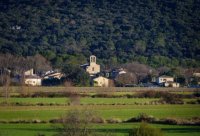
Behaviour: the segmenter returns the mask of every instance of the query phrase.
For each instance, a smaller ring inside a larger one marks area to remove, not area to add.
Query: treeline
[[[196,67],[200,66],[200,62],[198,58],[200,58],[200,28],[199,24],[200,20],[200,2],[197,0],[186,0],[182,1],[172,0],[168,1],[158,0],[128,0],[124,1],[120,0],[57,0],[59,1],[51,0],[9,0],[0,2],[0,53],[9,53],[21,56],[32,56],[38,53],[42,54],[45,58],[52,62],[53,66],[58,68],[62,66],[62,63],[66,62],[75,64],[79,64],[85,62],[89,55],[94,54],[100,59],[99,63],[113,65],[135,61],[155,67],[164,66],[175,67],[173,66]]]
[[[38,54],[37,54],[34,56],[23,57],[11,55],[12,54],[0,54],[0,76],[4,75],[8,75],[10,72],[10,76],[13,77],[16,75],[23,75],[25,71],[26,71],[33,68],[35,73],[40,74],[45,71],[51,70],[51,66],[50,62],[47,61],[42,55]]]

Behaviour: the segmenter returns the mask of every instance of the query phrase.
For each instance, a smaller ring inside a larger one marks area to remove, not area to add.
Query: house
[[[39,76],[35,75],[26,75],[24,79],[25,86],[26,85],[35,86],[41,86],[42,80]]]
[[[33,67],[32,69],[28,70],[24,72],[24,81],[25,85],[36,86],[41,86],[42,82],[42,78],[35,74],[34,73]]]
[[[180,87],[180,84],[176,82],[174,82],[174,78],[170,76],[166,76],[164,75],[157,78],[157,84],[162,85],[165,87]]]
[[[168,81],[169,82],[165,82],[164,85],[166,87],[173,87],[177,88],[180,87],[180,84],[176,82]]]
[[[100,73],[100,65],[96,64],[96,56],[92,55],[90,57],[90,63],[88,64],[84,64],[80,66],[84,68],[85,68],[86,72],[87,72],[91,75],[89,76],[93,76],[99,73]]]
[[[43,76],[44,79],[50,79],[54,78],[61,79],[63,76],[63,74],[59,72],[55,72],[53,71],[49,73],[48,73]]]
[[[24,72],[24,76],[33,75],[34,75],[34,71],[33,68]]]
[[[102,76],[101,76],[94,78],[93,81],[94,86],[105,87],[109,87],[109,79]]]
[[[200,73],[195,72],[194,74],[193,72],[193,76],[196,77],[200,77]]]
[[[120,68],[116,68],[118,69],[113,69],[111,72],[111,78],[114,79],[119,75],[128,73],[124,70],[126,69]]]
[[[161,84],[171,81],[169,82],[174,82],[174,78],[170,76],[166,76],[165,75],[158,77],[156,82],[158,83],[156,84]]]

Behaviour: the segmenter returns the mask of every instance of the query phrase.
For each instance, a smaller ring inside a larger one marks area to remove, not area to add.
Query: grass
[[[83,97],[85,98],[80,98],[80,104],[113,104],[137,104],[135,103],[141,104],[150,103],[148,102],[159,100],[159,98],[97,98]],[[12,103],[30,104],[36,104],[40,103],[47,104],[62,104],[62,105],[70,103],[69,102],[69,98],[63,98],[65,97],[59,98],[20,98],[10,97],[7,102]],[[197,99],[184,99],[185,102],[194,101]],[[5,100],[5,98],[1,97],[0,98],[0,103],[3,103]]]
[[[152,101],[158,100],[159,99],[143,98],[131,98],[133,99],[125,98],[81,98],[80,101],[81,104],[127,104],[142,103],[146,103]],[[70,101],[69,100],[68,98],[9,98],[8,102],[11,103],[16,103],[33,104],[41,103],[48,104],[52,103],[57,104],[66,104]],[[5,100],[5,99],[1,97],[0,99],[0,103],[4,102]]]
[[[70,88],[78,92],[108,92],[112,91],[119,92],[129,92],[146,91],[151,90],[162,91],[179,92],[192,92],[198,90],[194,88],[179,88],[161,87],[152,88],[150,87],[107,87],[103,88],[93,87],[72,87]],[[65,91],[67,90],[66,87],[61,86],[45,87],[44,86],[38,87],[30,87],[27,86],[23,87],[23,89],[31,93],[36,92],[56,92]],[[20,92],[22,88],[19,86],[11,86],[10,88],[10,92],[13,93],[18,93]],[[0,92],[3,92],[4,87],[0,87]],[[68,90],[70,89],[69,87]]]
[[[56,133],[56,131],[55,127],[58,127],[58,125],[51,126],[53,125],[51,124],[0,124],[0,135],[7,136],[35,136],[40,133],[41,134],[45,134],[45,136],[51,136]],[[162,125],[150,124],[153,126],[159,128],[161,128],[165,136],[199,136],[200,134],[200,126],[187,126],[167,125]],[[133,128],[135,128],[139,126],[139,123],[120,123],[118,124],[94,124],[92,125],[92,129],[95,129],[95,131],[102,133],[108,132],[113,133],[118,135],[116,136],[127,136],[129,131]]]
[[[104,118],[114,118],[127,119],[136,116],[140,113],[145,113],[152,116],[160,118],[172,117],[183,118],[190,118],[196,116],[200,116],[200,110],[199,105],[91,105],[87,106],[0,106],[0,120],[9,120],[24,119],[28,120],[29,119],[33,119],[48,120],[54,118],[58,118],[63,115],[69,110],[74,109],[85,109],[93,111],[100,116]]]
[[[118,118],[124,120],[137,116],[141,113],[145,113],[153,116],[159,118],[175,117],[176,118],[191,118],[196,116],[199,117],[200,115],[200,109],[199,105],[192,105],[188,104],[180,105],[145,105],[143,104],[159,99],[141,98],[130,98],[132,99],[124,98],[88,98],[90,97],[81,98],[79,102],[83,105],[68,105],[69,99],[65,98],[16,98],[9,98],[9,103],[16,103],[33,104],[33,106],[0,106],[0,120],[10,121],[17,120],[31,120],[36,119],[48,121],[48,120],[58,118],[66,114],[70,110],[75,109],[84,110],[88,110],[92,111],[101,117],[105,119]],[[0,124],[0,136],[35,136],[40,133],[40,134],[44,134],[47,136],[53,135],[56,131],[55,127],[52,127],[52,124],[22,124]],[[159,125],[153,124],[154,128],[155,127],[161,128],[166,136],[200,136],[200,126],[189,126],[167,125]],[[118,124],[93,124],[92,128],[101,133],[108,131],[108,132],[112,132],[120,136],[127,136],[130,129],[134,128],[139,126],[138,123],[120,123]],[[136,91],[152,90],[165,91],[169,91],[173,93],[182,94],[192,94],[194,90],[186,88],[180,88],[176,89],[172,88],[114,88],[116,92],[111,92],[115,95],[120,95],[133,94],[138,92]],[[66,87],[26,87],[29,93],[40,92],[55,92],[64,91]],[[85,88],[77,87],[79,88],[72,88],[82,93],[86,93],[90,95],[93,95],[97,93],[107,92],[113,88]],[[19,94],[20,90],[20,87],[11,87],[11,93],[15,95]],[[37,103],[51,104],[62,104],[62,106],[36,106]],[[196,99],[184,99],[185,102],[194,100]],[[0,103],[4,101],[4,98],[0,97]],[[0,91],[2,91],[3,87],[0,87]],[[144,103],[137,105],[135,103]]]

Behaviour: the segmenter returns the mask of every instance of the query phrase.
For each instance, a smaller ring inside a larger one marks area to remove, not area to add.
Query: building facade
[[[176,82],[172,82],[168,81],[170,82],[165,82],[164,85],[164,87],[172,87],[176,88],[180,87],[180,84]]]
[[[92,55],[91,57],[90,55],[90,62],[89,66],[86,67],[86,72],[88,72],[91,76],[96,74],[100,73],[100,65],[96,64],[96,56]]]
[[[109,79],[101,76],[100,77],[94,78],[93,81],[94,86],[103,87],[109,87]]]
[[[174,82],[174,78],[169,76],[164,76],[166,75],[158,77],[156,82],[158,83],[156,84],[160,84],[168,82]]]
[[[24,74],[26,76],[30,75],[34,75],[34,71],[33,68],[32,69],[25,71]]]
[[[33,75],[28,75],[30,76],[25,76],[25,77],[24,81],[25,85],[32,86],[41,86],[42,82],[42,80],[39,76]]]

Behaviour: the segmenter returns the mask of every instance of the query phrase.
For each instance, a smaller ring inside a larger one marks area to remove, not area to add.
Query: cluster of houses
[[[35,74],[33,69],[31,69],[24,72],[24,83],[25,85],[36,86],[41,86],[42,84],[42,80],[49,79],[54,79],[52,78],[60,79],[64,76],[63,75],[61,72],[55,71],[49,71],[45,72],[42,76],[37,76],[39,75]]]
[[[88,64],[84,64],[80,66],[85,69],[90,75],[92,80],[93,86],[106,87],[112,86],[113,85],[111,80],[115,79],[118,75],[125,74],[127,73],[123,68],[115,69],[110,72],[106,72],[105,74],[100,74],[100,64],[99,66],[96,62],[96,56],[92,55],[91,57],[90,55],[90,63]],[[179,87],[180,85],[179,83],[175,82],[173,77],[163,75],[157,78],[156,83],[161,86],[168,87]],[[105,76],[102,76],[103,75]],[[108,78],[109,77],[111,78]]]
[[[101,70],[100,65],[96,63],[96,56],[92,55],[91,57],[90,55],[90,62],[79,66],[82,67],[88,73],[89,73],[91,79],[91,83],[93,86],[100,87],[108,87],[113,86],[113,80],[119,75],[126,74],[127,72],[123,68],[115,69],[111,71],[107,72],[101,72]],[[55,78],[60,79],[65,75],[60,72],[56,71],[48,71],[41,77],[35,74],[34,73],[32,68],[24,73],[24,82],[26,85],[37,86],[41,86],[42,84],[42,80],[47,79]],[[164,75],[157,77],[154,81],[154,83],[158,85],[156,86],[171,87],[180,87],[180,84],[175,81],[174,77]]]

